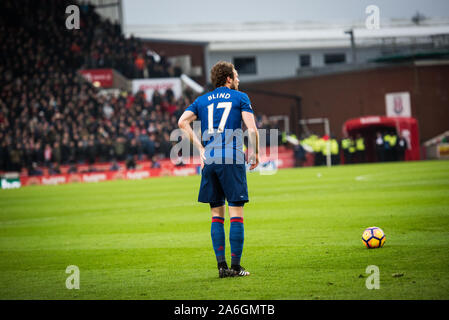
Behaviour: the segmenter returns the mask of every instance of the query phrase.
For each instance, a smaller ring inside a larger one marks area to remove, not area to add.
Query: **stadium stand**
[[[177,125],[177,120],[182,112],[194,99],[193,93],[188,91],[178,100],[169,89],[163,94],[155,93],[151,101],[147,101],[141,91],[134,95],[124,90],[117,95],[99,95],[97,89],[77,74],[77,70],[84,68],[98,68],[109,67],[118,70],[128,78],[175,76],[178,71],[168,64],[164,56],[155,55],[149,48],[144,47],[138,38],[125,39],[120,32],[120,27],[101,18],[90,4],[80,3],[81,20],[79,30],[66,30],[64,18],[65,7],[74,2],[54,0],[36,1],[15,1],[7,0],[0,3],[0,41],[1,45],[0,62],[0,172],[15,171],[20,172],[21,176],[48,175],[73,172],[113,170],[125,165],[129,169],[144,161],[147,167],[159,167],[161,159],[169,157],[172,144],[169,140],[169,134]],[[259,127],[270,127],[266,118],[259,117]]]
[[[1,45],[0,64],[0,171],[20,171],[24,174],[40,174],[48,168],[50,173],[59,173],[58,165],[130,160],[135,156],[139,159],[151,158],[155,155],[168,156],[170,148],[169,133],[175,126],[180,113],[193,98],[189,93],[176,101],[169,90],[163,95],[155,94],[151,102],[146,101],[141,93],[133,95],[129,92],[122,92],[117,96],[110,95],[104,96],[98,94],[98,89],[86,82],[75,72],[83,67],[113,67],[129,77],[143,77],[142,65],[147,68],[146,74],[152,77],[171,76],[170,68],[163,56],[158,63],[153,61],[153,56],[144,54],[146,50],[137,39],[124,39],[118,26],[103,20],[95,13],[92,6],[81,3],[81,29],[73,31],[66,30],[64,22],[65,7],[73,2],[65,1],[24,1],[18,2],[6,0],[0,3],[0,41]],[[134,61],[144,59],[138,63]]]
[[[112,68],[119,71],[127,78],[153,78],[174,76],[177,71],[170,65],[165,56],[160,54],[156,55],[138,39],[131,37],[127,40],[121,33],[120,26],[101,18],[90,4],[80,4],[80,30],[69,30],[65,28],[65,8],[74,2],[53,0],[45,1],[15,1],[7,0],[1,2],[2,63],[6,63],[15,76],[25,74],[32,75],[42,72],[51,66],[54,71],[61,70],[74,70],[82,68]]]

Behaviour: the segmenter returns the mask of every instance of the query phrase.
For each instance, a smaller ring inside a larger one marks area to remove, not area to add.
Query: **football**
[[[384,245],[386,238],[385,234],[382,229],[381,229],[377,227],[370,227],[366,229],[365,230],[362,235],[362,241],[365,245],[366,247],[370,249],[375,248],[380,248]]]

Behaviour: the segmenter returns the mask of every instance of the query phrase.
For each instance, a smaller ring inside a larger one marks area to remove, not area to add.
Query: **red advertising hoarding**
[[[168,159],[160,160],[160,168],[151,168],[151,161],[137,161],[137,169],[133,170],[127,170],[109,171],[110,163],[100,163],[90,166],[90,169],[98,170],[95,172],[85,172],[89,169],[88,165],[77,165],[78,173],[68,173],[69,165],[61,166],[61,174],[53,175],[49,175],[47,169],[44,170],[44,175],[40,176],[30,176],[24,175],[20,177],[21,186],[36,185],[53,185],[71,183],[88,183],[115,180],[135,180],[166,176],[188,176],[195,175],[200,173],[198,159],[192,159],[194,163],[187,164],[180,166],[176,166]],[[261,156],[260,167],[269,162],[275,162],[278,169],[285,168],[290,168],[294,166],[294,157],[293,150],[280,146],[277,153],[272,152]],[[123,169],[125,163],[119,163]]]
[[[111,69],[87,69],[85,70],[80,70],[80,72],[83,76],[87,80],[97,86],[104,88],[109,88],[113,86],[113,70]]]

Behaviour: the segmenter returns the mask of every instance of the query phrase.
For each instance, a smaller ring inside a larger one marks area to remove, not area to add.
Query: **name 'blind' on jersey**
[[[242,111],[253,113],[249,98],[245,93],[227,88],[223,86],[199,97],[186,109],[193,112],[201,122],[201,127],[202,141],[205,148],[206,164],[215,163],[244,164],[243,140],[242,123]]]

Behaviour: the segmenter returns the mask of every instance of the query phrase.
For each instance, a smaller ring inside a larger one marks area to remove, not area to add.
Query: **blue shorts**
[[[238,203],[242,203],[249,202],[246,175],[246,168],[244,164],[206,164],[202,170],[202,175],[198,201],[205,203],[224,203],[225,199],[229,202]]]

